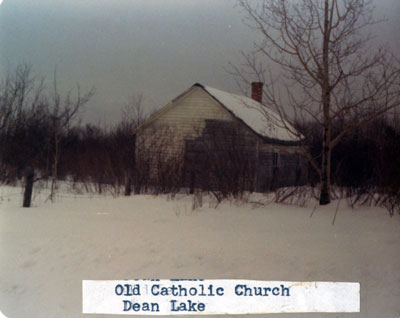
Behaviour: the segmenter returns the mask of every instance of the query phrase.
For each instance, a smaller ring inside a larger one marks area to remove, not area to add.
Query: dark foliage
[[[356,202],[368,202],[378,204],[377,200],[365,198],[378,194],[384,199],[384,205],[393,203],[392,211],[400,206],[400,128],[395,121],[385,118],[379,118],[360,128],[355,129],[350,133],[343,137],[334,149],[332,153],[332,183],[346,190],[346,195],[353,198]],[[320,161],[322,133],[318,126],[314,124],[309,123],[306,125],[299,125],[299,129],[307,136],[309,150],[312,155],[318,162]],[[319,177],[315,171],[310,170],[310,179],[315,185],[318,181]],[[341,131],[341,122],[336,122],[333,130],[333,134],[337,133]]]

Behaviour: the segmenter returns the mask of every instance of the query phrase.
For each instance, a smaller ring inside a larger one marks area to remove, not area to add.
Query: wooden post
[[[32,168],[28,168],[26,172],[25,179],[25,187],[23,203],[23,207],[30,207],[34,180],[34,169]]]
[[[124,195],[126,196],[130,196],[132,191],[132,185],[131,187],[132,182],[131,181],[131,177],[127,177],[125,185],[125,191]]]

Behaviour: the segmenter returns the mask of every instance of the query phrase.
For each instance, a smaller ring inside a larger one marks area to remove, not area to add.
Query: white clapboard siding
[[[200,87],[194,86],[184,94],[169,104],[151,118],[146,126],[139,130],[138,139],[143,138],[150,139],[158,132],[161,138],[167,134],[169,139],[168,152],[177,151],[179,152],[184,145],[184,140],[189,139],[196,138],[200,136],[205,125],[205,120],[210,119],[229,121],[238,121],[235,117]]]

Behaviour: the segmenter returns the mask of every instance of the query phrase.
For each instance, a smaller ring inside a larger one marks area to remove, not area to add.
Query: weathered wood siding
[[[268,190],[272,190],[279,187],[298,185],[302,185],[306,183],[308,174],[307,163],[305,158],[297,147],[291,146],[271,147],[269,145],[261,148],[259,155],[257,182],[256,188],[262,191]]]
[[[204,129],[206,119],[212,119],[226,121],[238,121],[235,117],[200,87],[193,87],[186,93],[179,97],[152,116],[146,125],[137,132],[136,145],[136,160],[137,166],[141,166],[141,161],[150,160],[150,167],[147,167],[147,172],[151,179],[157,179],[157,172],[160,160],[174,162],[174,161],[183,163],[184,159],[185,141],[199,137]],[[178,170],[184,167],[174,167]]]
[[[251,164],[254,171],[252,186],[258,190],[264,190],[278,186],[283,186],[297,183],[298,166],[299,164],[298,147],[267,143],[239,120],[235,117],[223,106],[200,87],[194,87],[179,97],[152,116],[145,126],[137,132],[136,145],[136,162],[139,167],[141,161],[147,161],[147,170],[140,167],[142,173],[147,173],[156,183],[161,178],[165,178],[167,173],[159,170],[162,169],[171,171],[169,178],[175,175],[181,175],[182,180],[187,180],[188,174],[198,173],[193,170],[188,173],[188,168],[199,155],[196,148],[204,150],[205,143],[216,140],[212,146],[220,152],[225,148],[223,142],[230,142],[234,140],[240,144],[248,155],[252,157]],[[224,138],[224,133],[230,134],[229,130],[238,131],[235,127],[240,127],[240,138]],[[189,165],[187,161],[188,144],[191,152]],[[169,162],[165,167],[160,168],[160,161]],[[273,162],[277,155],[279,159],[278,165]],[[223,130],[215,130],[216,126]],[[228,129],[225,133],[223,129]]]
[[[226,184],[233,186],[240,184],[242,190],[268,191],[280,187],[305,184],[307,174],[307,164],[298,147],[264,143],[258,138],[244,130],[242,125],[236,125],[216,120],[206,120],[206,126],[201,137],[186,141],[185,153],[186,175],[185,183],[191,187],[200,187],[214,190]]]
[[[173,131],[174,144],[174,148],[182,148],[184,139],[192,139],[200,136],[205,125],[205,119],[211,119],[231,121],[238,120],[210,96],[200,87],[193,87],[191,90],[154,115],[154,117],[144,129],[140,131],[139,136],[150,136],[154,135],[154,130],[158,128],[168,129]]]

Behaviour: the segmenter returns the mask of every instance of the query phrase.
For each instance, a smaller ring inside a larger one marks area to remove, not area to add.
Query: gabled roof
[[[197,83],[175,98],[165,106],[155,113],[144,123],[137,128],[138,131],[145,127],[173,106],[175,102],[184,96],[195,87],[200,87],[223,107],[258,135],[268,142],[273,143],[292,145],[300,144],[301,140],[302,139],[290,132],[292,131],[297,131],[288,123],[283,124],[278,115],[274,112],[258,102],[248,97],[233,94]],[[289,129],[285,128],[286,125]]]
[[[284,125],[277,114],[263,105],[251,98],[230,93],[196,83],[192,86],[197,86],[202,88],[237,118],[243,122],[256,133],[266,139],[292,143],[301,141],[298,137],[291,133],[290,130],[297,131],[286,121]],[[288,127],[289,129],[285,128],[284,126]]]

